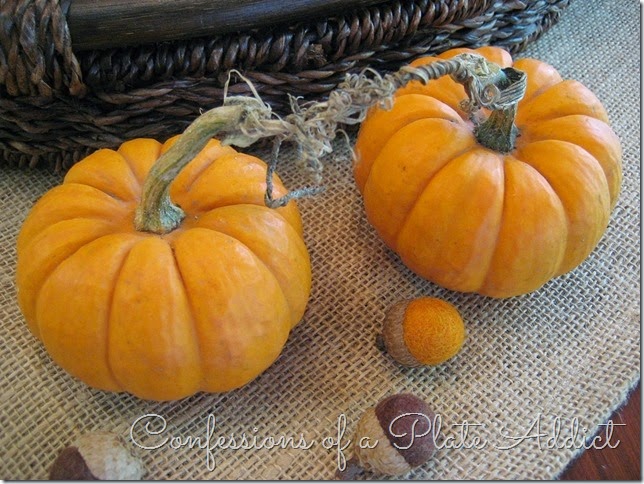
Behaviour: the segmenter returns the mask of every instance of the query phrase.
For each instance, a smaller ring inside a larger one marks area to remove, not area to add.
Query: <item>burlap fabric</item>
[[[305,318],[293,332],[280,359],[262,376],[244,388],[225,394],[200,394],[178,402],[158,403],[92,390],[57,368],[26,328],[15,301],[15,238],[28,210],[38,197],[61,180],[59,175],[2,168],[0,191],[3,217],[0,223],[1,404],[0,409],[0,477],[7,479],[38,479],[47,477],[48,468],[59,451],[81,433],[98,429],[119,432],[148,468],[148,479],[329,479],[338,466],[338,447],[326,448],[346,417],[342,448],[348,443],[363,411],[393,392],[408,391],[423,397],[443,419],[440,438],[443,445],[433,460],[406,476],[415,479],[545,479],[555,477],[580,450],[584,435],[592,435],[639,380],[640,350],[640,244],[639,4],[633,0],[574,2],[559,24],[522,55],[542,58],[557,67],[564,76],[582,81],[604,102],[624,148],[624,180],[621,197],[604,238],[588,260],[571,273],[526,296],[503,300],[449,292],[415,276],[383,245],[367,222],[350,174],[349,153],[342,142],[337,142],[338,159],[325,168],[326,194],[300,202],[314,271],[314,288]],[[441,296],[458,306],[468,326],[465,347],[457,357],[440,367],[410,370],[397,366],[373,344],[386,309],[398,300],[423,295]],[[206,437],[209,414],[216,418],[211,445],[220,437],[255,439],[290,437],[310,448],[214,449],[211,454],[197,447],[172,448],[170,438]],[[289,163],[287,151],[280,170],[289,186],[304,185],[309,180]],[[130,442],[130,429],[138,444],[156,449],[143,449]],[[142,424],[153,420],[147,430],[161,432],[151,436]],[[558,440],[554,438],[557,421],[562,425]],[[470,433],[462,440],[466,421]],[[149,413],[158,417],[138,420]],[[364,478],[382,477],[363,473]]]

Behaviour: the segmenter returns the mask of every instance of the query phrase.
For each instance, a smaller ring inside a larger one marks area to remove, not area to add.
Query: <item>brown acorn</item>
[[[70,446],[63,449],[51,467],[49,476],[49,480],[140,480],[145,473],[143,463],[131,454],[117,435],[106,432],[93,432],[81,436]]]
[[[336,476],[341,479],[349,479],[354,477],[360,468],[389,476],[400,476],[425,463],[434,455],[436,450],[433,427],[435,415],[424,401],[412,394],[402,393],[393,395],[382,400],[374,407],[367,410],[358,423],[353,445],[354,457],[348,461],[346,469]]]

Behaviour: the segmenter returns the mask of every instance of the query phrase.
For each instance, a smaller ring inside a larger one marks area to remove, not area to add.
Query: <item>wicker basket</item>
[[[189,38],[167,39],[161,36],[158,42],[138,44],[127,36],[113,35],[110,47],[90,48],[92,43],[70,28],[69,16],[74,0],[4,0],[0,6],[0,150],[4,163],[21,166],[44,166],[63,171],[95,148],[112,147],[134,137],[166,138],[183,130],[200,111],[220,104],[229,69],[237,69],[252,81],[264,99],[280,113],[286,109],[289,94],[307,99],[324,98],[346,75],[369,66],[386,73],[419,56],[438,53],[453,47],[495,44],[516,53],[538,37],[558,19],[571,0],[435,0],[351,1],[337,11],[264,26],[258,19],[248,29]],[[231,93],[249,93],[247,84],[233,78]],[[128,45],[118,46],[120,37]]]

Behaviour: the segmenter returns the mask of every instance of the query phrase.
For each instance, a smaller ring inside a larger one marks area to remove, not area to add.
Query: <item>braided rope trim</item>
[[[83,97],[88,89],[83,82],[80,64],[73,52],[71,39],[66,18],[72,0],[8,0],[0,3],[0,85],[4,86],[9,96],[35,96],[50,97],[56,92],[66,92],[76,97]]]

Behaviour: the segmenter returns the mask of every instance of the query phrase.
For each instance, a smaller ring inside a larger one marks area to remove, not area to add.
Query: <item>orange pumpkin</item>
[[[134,219],[143,184],[152,165],[176,140],[161,144],[151,139],[137,139],[122,144],[118,150],[99,150],[71,168],[61,185],[46,193],[33,208],[21,230],[18,241],[17,283],[20,306],[31,331],[40,339],[55,362],[88,385],[108,391],[126,391],[145,399],[166,400],[188,396],[198,391],[219,392],[236,388],[254,379],[277,359],[293,326],[302,318],[310,291],[311,277],[309,257],[303,240],[301,219],[294,201],[277,210],[264,206],[266,166],[262,160],[240,153],[213,140],[175,177],[169,195],[187,214],[179,226],[165,235],[135,230]],[[287,193],[275,176],[275,195]]]
[[[519,135],[512,150],[500,153],[481,144],[475,135],[475,125],[458,106],[467,96],[463,87],[448,77],[422,84],[416,80],[396,92],[392,110],[372,109],[360,130],[355,148],[357,161],[354,172],[356,182],[363,196],[367,218],[387,245],[398,254],[407,266],[421,276],[450,289],[498,297],[508,297],[534,291],[552,278],[570,271],[583,261],[595,247],[606,229],[611,211],[617,201],[621,180],[621,149],[619,140],[609,126],[606,111],[593,93],[577,81],[563,80],[553,67],[534,59],[520,59],[513,63],[510,55],[501,49],[486,47],[474,51],[463,49],[449,51],[435,58],[422,58],[412,65],[421,65],[467,52],[477,53],[503,67],[513,66],[527,74],[527,91],[517,108],[516,125]]]

